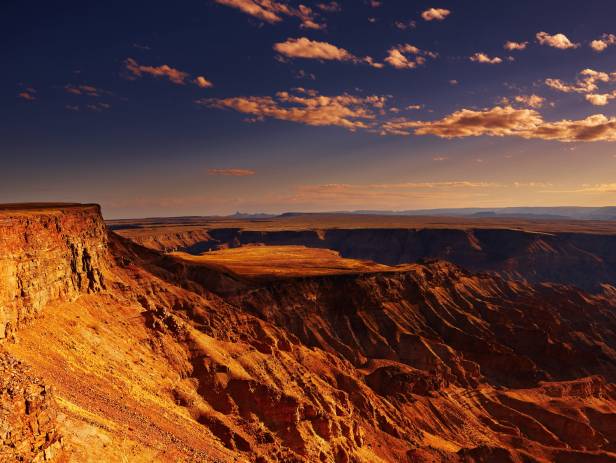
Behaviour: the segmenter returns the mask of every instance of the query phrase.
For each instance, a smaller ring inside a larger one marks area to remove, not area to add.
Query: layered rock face
[[[388,265],[395,265],[433,259],[447,260],[474,272],[496,272],[507,278],[514,278],[535,283],[550,282],[575,285],[588,291],[599,291],[602,284],[616,285],[616,235],[584,233],[537,233],[520,230],[494,229],[353,229],[258,231],[233,228],[222,228],[189,232],[155,231],[151,234],[130,235],[136,242],[158,250],[181,250],[195,254],[214,249],[256,244],[275,245],[301,245],[309,247],[332,249],[349,258],[369,260]]]
[[[0,339],[12,336],[16,329],[36,316],[47,303],[57,300],[73,300],[83,293],[99,291],[104,285],[103,271],[107,266],[107,231],[98,206],[35,207],[28,209],[0,209],[0,306]]]

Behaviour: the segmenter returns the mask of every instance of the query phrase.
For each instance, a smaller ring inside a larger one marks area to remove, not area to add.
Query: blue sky
[[[616,30],[613,25],[616,5],[605,1],[430,2],[416,1],[282,2],[275,0],[189,0],[178,5],[154,1],[111,1],[95,5],[78,2],[3,2],[1,20],[3,68],[0,98],[0,202],[55,200],[99,202],[108,217],[300,210],[385,209],[543,205],[610,205],[616,195],[616,119]]]

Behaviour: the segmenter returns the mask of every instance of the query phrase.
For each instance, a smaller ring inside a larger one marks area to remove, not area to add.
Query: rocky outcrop
[[[6,353],[0,351],[0,462],[37,462],[54,461],[60,456],[63,450],[63,442],[58,430],[56,418],[57,411],[55,402],[49,388],[43,384],[41,380],[29,374],[27,367]]]
[[[98,206],[64,206],[41,206],[30,208],[0,208],[0,305],[0,339],[12,337],[20,326],[32,319],[50,302],[72,300],[84,293],[97,291],[104,287],[104,273],[107,266],[107,231]]]

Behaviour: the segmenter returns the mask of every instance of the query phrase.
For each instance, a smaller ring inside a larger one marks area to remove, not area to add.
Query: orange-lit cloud
[[[616,35],[610,34],[603,34],[601,38],[596,40],[591,41],[590,47],[597,52],[602,52],[610,46],[616,45]]]
[[[283,16],[294,17],[298,18],[301,22],[301,27],[309,29],[321,29],[325,26],[317,22],[317,16],[311,8],[301,4],[296,8],[275,0],[215,0],[217,3],[238,9],[244,13],[264,21],[271,24],[277,23],[283,20]],[[321,4],[327,8],[332,8],[336,2],[332,2],[328,4]]]
[[[160,66],[147,66],[138,64],[133,58],[127,58],[125,61],[125,68],[134,76],[141,77],[145,74],[153,76],[158,78],[162,77],[167,79],[173,83],[179,85],[184,85],[189,77],[189,73],[178,70],[165,64]]]
[[[598,114],[579,120],[564,120],[553,122],[547,122],[535,109],[517,109],[510,106],[496,107],[483,110],[462,109],[435,121],[410,121],[400,119],[383,124],[383,133],[401,134],[432,135],[442,138],[457,138],[483,136],[489,136],[500,137],[513,136],[530,139],[554,140],[568,142],[616,141],[616,118]]]
[[[202,76],[198,76],[194,81],[195,84],[201,88],[208,88],[213,86],[212,82],[209,81]]]
[[[616,91],[605,94],[589,94],[585,95],[585,99],[590,103],[595,106],[604,106],[608,104],[612,100],[616,98]]]
[[[184,85],[189,81],[202,88],[208,88],[213,86],[213,84],[202,76],[197,77],[191,81],[191,77],[189,73],[177,69],[165,64],[158,66],[150,66],[142,65],[132,58],[127,58],[124,63],[126,70],[130,73],[133,78],[142,77],[145,75],[149,75],[158,78],[164,78],[177,85]]]
[[[551,35],[546,32],[540,32],[536,34],[536,38],[539,44],[563,50],[567,49],[571,49],[578,48],[581,44],[571,42],[568,37],[561,33]]]
[[[109,92],[95,87],[90,85],[73,85],[69,84],[64,87],[66,92],[76,95],[83,95],[95,97],[99,97],[103,94],[108,94]]]
[[[263,120],[268,118],[295,122],[313,126],[337,126],[352,130],[373,128],[376,124],[377,113],[385,107],[386,97],[376,95],[361,97],[346,94],[335,96],[328,96],[320,95],[316,92],[303,89],[299,89],[295,93],[279,92],[273,97],[265,96],[255,96],[197,100],[196,103],[204,107],[222,109],[231,109],[251,116],[256,120]]]
[[[515,96],[514,100],[515,102],[531,108],[538,109],[542,107],[545,103],[545,98],[534,94],[529,95],[521,95]]]
[[[36,96],[35,94],[37,93],[36,89],[32,88],[33,87],[28,87],[23,91],[19,92],[17,96],[22,99],[28,101],[32,101],[36,100]]]
[[[360,58],[343,48],[341,48],[327,42],[314,41],[305,37],[288,39],[284,42],[274,44],[273,49],[281,55],[288,58],[314,59],[332,61],[346,61],[356,63],[365,63],[375,67],[382,67],[382,64],[377,63],[370,57]]]
[[[610,100],[616,98],[616,91],[598,93],[599,88],[598,83],[607,83],[616,81],[616,73],[609,74],[604,72],[597,71],[590,69],[586,69],[581,71],[579,76],[575,83],[571,84],[566,83],[559,79],[546,79],[545,84],[554,90],[566,93],[574,93],[585,94],[586,101],[596,106],[604,106],[608,104]]]
[[[474,54],[469,58],[471,61],[486,64],[499,64],[503,62],[503,60],[499,57],[494,57],[490,58],[489,56],[484,53],[479,52]]]
[[[519,51],[524,50],[528,47],[528,42],[523,42],[507,41],[504,45],[504,49],[510,51]]]
[[[209,175],[241,177],[252,176],[257,173],[253,170],[248,169],[232,168],[216,168],[212,169],[209,169],[208,172]]]
[[[426,60],[426,57],[435,58],[439,55],[435,53],[422,50],[408,43],[395,46],[388,50],[388,56],[383,60],[391,66],[398,69],[412,69],[424,64]]]
[[[341,6],[338,2],[335,1],[331,1],[327,3],[319,3],[318,2],[317,7],[323,11],[330,13],[333,13],[342,11],[342,7]]]
[[[347,203],[351,201],[357,201],[361,203],[370,204],[376,201],[382,201],[386,202],[416,198],[437,198],[442,195],[461,194],[467,193],[473,195],[483,190],[489,190],[505,186],[498,183],[477,181],[438,181],[434,182],[404,182],[400,183],[356,184],[339,183],[308,185],[301,185],[296,188],[296,193],[288,200],[298,202]]]
[[[451,14],[451,10],[440,8],[431,8],[420,13],[422,18],[427,21],[431,21],[436,20],[441,21]]]

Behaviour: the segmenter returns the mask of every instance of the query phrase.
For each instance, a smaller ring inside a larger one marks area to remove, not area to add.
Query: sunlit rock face
[[[48,302],[59,300],[73,300],[82,293],[99,291],[104,285],[103,272],[107,264],[107,231],[97,206],[66,207],[42,209],[0,210],[0,306],[0,338],[10,337],[16,329],[36,316]]]

